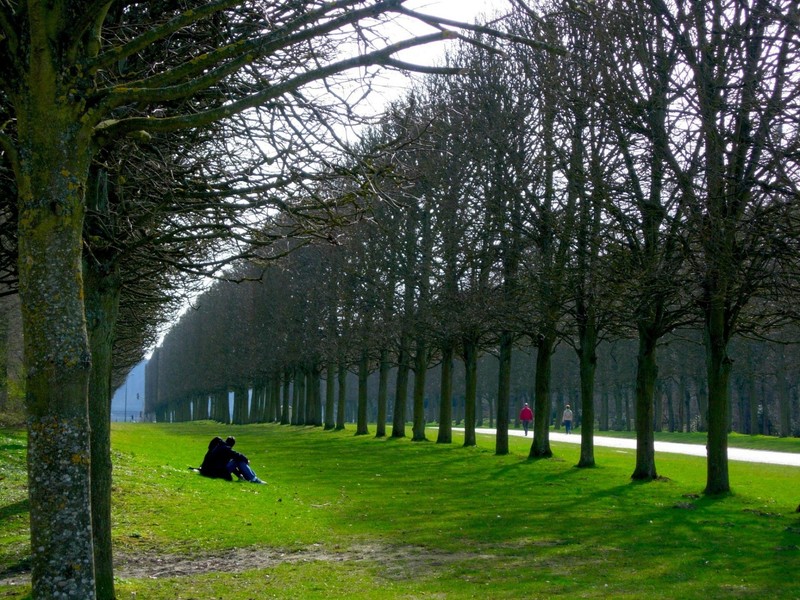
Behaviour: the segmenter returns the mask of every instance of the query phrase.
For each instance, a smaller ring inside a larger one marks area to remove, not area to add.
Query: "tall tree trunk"
[[[609,392],[606,390],[604,390],[601,395],[601,402],[600,427],[599,427],[601,431],[607,431],[610,429],[609,422]]]
[[[708,376],[708,404],[709,408],[707,454],[707,479],[705,493],[711,495],[723,494],[730,491],[727,449],[729,382],[731,361],[727,353],[727,339],[725,335],[725,312],[721,302],[712,301],[706,310],[705,331],[705,340]]]
[[[635,415],[635,423],[637,439],[636,460],[635,469],[631,477],[636,480],[651,480],[657,478],[655,459],[653,421],[655,384],[658,371],[656,359],[656,345],[657,339],[647,328],[641,327],[639,333],[639,349],[637,360]]]
[[[313,425],[314,413],[314,372],[313,367],[310,362],[304,370],[304,377],[305,381],[304,388],[305,394],[304,394],[303,419],[303,424],[308,425]]]
[[[259,418],[258,423],[269,423],[275,420],[274,416],[276,412],[275,408],[278,401],[278,395],[275,393],[276,387],[273,376],[266,376],[261,382],[260,387],[261,391],[260,395],[261,399]]]
[[[293,383],[292,388],[292,408],[290,421],[291,425],[296,425],[300,424],[300,397],[302,393],[303,383],[304,378],[296,367],[292,369],[292,379]]]
[[[758,418],[759,410],[759,404],[756,392],[755,378],[750,374],[748,377],[748,396],[750,409],[749,422],[749,433],[756,436],[759,432],[759,422]]]
[[[281,393],[282,385],[280,373],[275,371],[270,379],[272,389],[271,393],[272,399],[271,411],[268,414],[268,421],[276,423],[280,422],[282,409],[282,398]]]
[[[689,380],[687,377],[686,385],[684,389],[684,403],[683,412],[685,421],[684,428],[684,432],[692,432],[694,428],[693,429],[692,392]]]
[[[345,429],[346,413],[346,400],[347,378],[347,368],[343,360],[340,360],[338,367],[338,375],[337,379],[338,383],[337,402],[337,407],[336,430],[341,430]]]
[[[46,40],[32,63],[31,87],[46,81],[45,90],[35,90],[31,104],[18,107],[17,131],[25,152],[19,157],[18,192],[19,285],[22,313],[28,421],[28,475],[31,540],[32,589],[34,598],[96,598],[91,514],[90,464],[91,460],[88,390],[91,359],[84,310],[82,263],[84,200],[89,164],[88,133],[75,130],[74,115],[63,99],[56,98],[58,81],[62,81],[61,69],[48,62],[48,51],[58,44]],[[49,21],[39,13],[40,22]]]
[[[675,406],[676,402],[675,387],[669,380],[665,384],[665,389],[667,396],[668,426],[668,432],[676,432],[676,415]]]
[[[409,361],[408,343],[407,339],[401,339],[400,350],[398,358],[398,365],[396,377],[396,383],[393,416],[392,438],[400,438],[405,437],[406,407],[408,389]]]
[[[331,361],[329,361],[326,366],[326,395],[325,406],[324,429],[329,430],[334,429],[335,425],[335,364]]]
[[[425,389],[428,361],[428,355],[427,344],[422,335],[417,340],[415,362],[415,374],[413,390],[413,414],[412,441],[428,441],[425,433],[426,419],[424,402],[425,398]]]
[[[625,404],[626,402],[625,397],[628,391],[624,387],[618,384],[615,388],[616,392],[615,401],[614,430],[617,431],[621,431],[625,430]]]
[[[464,420],[464,447],[476,446],[476,434],[475,430],[476,416],[477,384],[477,358],[478,350],[476,341],[465,337],[463,341],[464,351],[465,379]]]
[[[377,407],[377,414],[376,437],[381,438],[386,436],[387,405],[388,403],[388,379],[390,370],[389,353],[388,349],[384,348],[380,349],[379,366],[379,377]]]
[[[655,387],[654,408],[654,423],[653,421],[654,432],[661,432],[663,429],[663,406],[664,388],[658,380]]]
[[[249,410],[248,423],[256,423],[263,422],[263,417],[266,405],[267,399],[265,392],[266,387],[264,381],[258,377],[252,384],[251,396]]]
[[[89,383],[89,412],[91,432],[91,506],[96,585],[96,592],[98,600],[113,600],[115,596],[112,554],[111,523],[111,501],[112,471],[110,427],[111,417],[111,384],[114,335],[117,319],[120,296],[120,280],[116,273],[107,271],[107,266],[86,260],[84,264],[84,284],[88,334],[92,357],[92,367]]]
[[[597,359],[596,350],[597,333],[593,316],[584,320],[581,326],[581,339],[578,351],[581,394],[580,398],[581,414],[581,449],[579,461],[577,466],[582,468],[595,466],[594,449],[593,441],[595,412],[594,407],[594,384]]]
[[[198,393],[194,400],[193,407],[194,405],[193,418],[195,420],[206,420],[209,418],[208,411],[208,398],[201,393]],[[90,391],[90,404],[91,402],[91,389]],[[127,420],[127,414],[124,419]],[[91,339],[91,332],[90,337]]]
[[[248,388],[238,385],[234,387],[233,414],[233,424],[243,424],[247,422],[248,414]]]
[[[786,366],[785,350],[779,349],[781,353],[781,358],[778,362],[776,376],[776,393],[778,401],[778,435],[781,437],[789,437],[791,434],[791,388],[788,377]]]
[[[322,416],[321,391],[321,371],[318,365],[314,364],[311,369],[312,379],[311,377],[312,389],[312,418],[311,423],[315,426],[323,426]]]
[[[698,431],[707,431],[708,425],[708,406],[707,391],[705,388],[704,382],[699,377],[695,379],[695,386],[698,409]],[[727,395],[730,399],[730,394]]]
[[[355,435],[368,435],[367,401],[369,366],[369,357],[367,349],[363,349],[360,355],[358,377],[358,395],[357,418],[357,427]]]
[[[283,375],[282,404],[280,423],[284,425],[290,424],[291,412],[290,405],[291,407],[291,387],[292,381],[290,369],[286,368]]]
[[[305,367],[299,365],[296,371],[295,382],[297,389],[296,397],[297,405],[297,418],[296,425],[306,425],[307,388],[307,375]]]
[[[228,400],[228,388],[224,388],[215,392],[212,401],[214,408],[215,420],[221,423],[227,424],[231,422],[231,414],[230,403]]]
[[[444,443],[448,444],[452,442],[452,399],[453,369],[454,351],[452,342],[448,341],[443,344],[442,350],[441,369],[441,377],[439,417],[439,426],[437,438],[437,443]]]
[[[0,299],[0,414],[4,414],[8,409],[8,374],[9,334],[11,313],[9,302],[5,299]]]
[[[500,336],[499,349],[498,382],[495,452],[496,455],[506,455],[509,451],[509,438],[508,434],[509,422],[511,369],[511,357],[514,337],[509,331],[503,331]]]
[[[551,419],[550,376],[553,349],[555,345],[556,337],[552,330],[541,336],[538,341],[536,362],[534,410],[534,436],[529,454],[530,458],[544,458],[553,456],[549,441],[549,427]]]

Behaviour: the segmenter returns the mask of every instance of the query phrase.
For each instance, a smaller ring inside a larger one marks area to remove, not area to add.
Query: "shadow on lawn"
[[[20,514],[28,513],[30,509],[28,498],[0,507],[0,521],[3,521]]]
[[[3,455],[7,455],[10,451],[23,451],[27,448],[24,444],[18,443],[9,443],[0,445],[0,451]]]

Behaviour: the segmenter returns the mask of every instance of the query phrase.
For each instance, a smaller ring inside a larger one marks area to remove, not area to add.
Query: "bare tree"
[[[287,109],[291,114],[323,105],[311,84],[328,80],[351,68],[373,65],[399,65],[392,57],[397,50],[446,37],[442,30],[405,42],[385,45],[375,28],[383,16],[404,12],[399,4],[383,1],[252,5],[224,0],[195,4],[183,10],[171,6],[18,2],[0,7],[3,40],[0,46],[0,86],[5,92],[2,110],[13,118],[0,136],[3,158],[15,176],[19,242],[19,285],[23,310],[31,466],[30,482],[34,596],[47,597],[62,593],[85,599],[96,596],[89,511],[89,430],[86,403],[91,360],[83,301],[82,242],[90,168],[99,148],[129,135],[144,139],[153,134],[207,126],[260,107],[274,114]],[[195,42],[220,27],[219,44],[208,51]],[[58,554],[72,569],[53,569],[49,558]],[[159,61],[147,61],[147,48],[163,48]],[[360,40],[362,45],[346,45],[345,40]],[[352,56],[341,54],[352,47]]]
[[[679,65],[670,84],[679,94],[675,102],[682,115],[668,144],[663,144],[663,154],[691,210],[691,240],[705,336],[708,385],[708,461],[706,493],[716,494],[730,491],[727,454],[730,360],[728,349],[733,334],[745,324],[748,309],[764,309],[768,304],[753,305],[753,300],[781,289],[785,294],[795,279],[797,232],[785,227],[796,219],[798,159],[797,97],[800,86],[794,66],[798,60],[798,5],[780,0],[733,0],[711,3],[674,3],[657,0],[646,3],[670,38]]]

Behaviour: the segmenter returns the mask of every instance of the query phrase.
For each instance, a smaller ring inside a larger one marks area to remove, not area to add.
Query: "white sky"
[[[479,16],[490,16],[508,9],[510,5],[509,0],[408,0],[404,5],[410,9],[425,14],[473,24]],[[448,42],[439,42],[416,47],[397,54],[398,58],[409,63],[432,66],[442,62]],[[396,22],[396,32],[387,33],[394,39],[399,40],[436,31],[418,21],[405,20]],[[382,95],[390,97],[400,95],[408,86],[408,81],[402,74],[389,72],[387,76],[387,90]]]

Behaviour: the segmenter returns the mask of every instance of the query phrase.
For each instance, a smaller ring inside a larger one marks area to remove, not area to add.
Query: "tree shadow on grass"
[[[10,579],[22,576],[26,577],[30,575],[31,567],[31,556],[27,556],[16,562],[16,563],[4,566],[0,566],[0,581],[6,579]]]
[[[28,498],[0,507],[0,522],[4,521],[14,516],[25,513],[28,513],[30,509]]]
[[[9,443],[0,445],[0,453],[5,455],[12,451],[21,451],[26,449],[26,445],[19,443]]]

